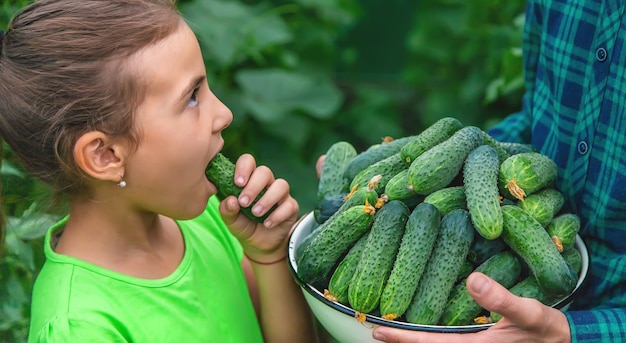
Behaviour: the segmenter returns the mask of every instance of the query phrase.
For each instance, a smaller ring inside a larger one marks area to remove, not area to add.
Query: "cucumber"
[[[572,246],[570,247],[566,247],[561,254],[565,260],[572,268],[578,275],[582,269],[582,256],[579,250]]]
[[[405,315],[408,322],[416,324],[436,325],[439,321],[451,291],[455,284],[474,237],[475,230],[471,222],[469,212],[462,210],[454,210],[443,217],[441,221],[439,235],[418,286]]]
[[[357,319],[361,322],[365,320],[365,315],[378,307],[381,295],[390,273],[400,245],[410,213],[406,205],[398,200],[393,200],[381,207],[375,215],[367,241],[349,287],[348,292],[349,304],[358,314]]]
[[[556,302],[554,298],[547,295],[541,288],[538,283],[536,278],[531,275],[525,278],[517,283],[508,290],[514,295],[521,297],[536,299],[537,300],[545,305],[550,305]],[[492,322],[498,322],[502,317],[501,315],[491,310],[490,315]]]
[[[414,159],[436,145],[446,140],[463,127],[462,123],[458,119],[450,117],[445,117],[438,120],[433,124],[426,128],[413,139],[406,144],[401,148],[400,153],[402,160],[409,166]]]
[[[323,289],[327,285],[331,275],[341,258],[371,226],[375,210],[373,206],[369,205],[357,205],[347,209],[336,216],[330,218],[318,228],[320,231],[305,248],[302,252],[297,272],[301,279],[319,289]]]
[[[371,165],[364,169],[356,175],[350,184],[350,188],[366,184],[371,178],[377,175],[381,175],[382,176],[375,189],[380,194],[384,193],[385,186],[394,176],[403,170],[409,168],[402,161],[399,153],[396,153],[388,157]]]
[[[348,188],[343,176],[346,168],[350,161],[356,157],[357,152],[353,145],[345,141],[340,141],[331,145],[326,152],[318,182],[317,199],[318,202],[328,196],[334,196],[348,191]]]
[[[497,141],[497,144],[506,151],[507,151],[509,155],[515,155],[521,153],[535,152],[539,152],[539,150],[530,144],[521,143],[513,142],[505,142]]]
[[[358,154],[346,167],[344,173],[344,181],[349,184],[356,176],[360,172],[371,165],[399,152],[402,147],[411,140],[415,138],[415,136],[408,136],[395,139],[386,139],[380,145],[372,146],[368,149]]]
[[[511,154],[496,140],[490,135],[487,132],[483,131],[483,141],[485,145],[487,145],[491,147],[497,152],[499,163],[501,163],[508,158]]]
[[[205,174],[208,180],[216,186],[217,190],[217,197],[222,200],[231,195],[237,197],[240,195],[242,188],[235,185],[234,181],[235,165],[226,156],[221,153],[218,153],[209,164],[205,170]],[[262,191],[251,203],[249,207],[241,207],[241,212],[254,221],[262,224],[265,220],[273,211],[278,206],[275,205],[263,215],[259,217],[252,213],[252,209],[256,203],[263,195],[266,191]]]
[[[506,205],[502,206],[504,222],[502,237],[506,244],[523,259],[537,280],[539,285],[547,295],[555,297],[565,296],[571,293],[577,284],[577,275],[566,262],[552,241],[546,230],[529,214],[521,208],[516,206]]]
[[[388,200],[398,200],[407,199],[413,197],[417,195],[412,189],[409,185],[408,180],[408,169],[403,169],[389,180],[386,185],[383,193],[387,196]]]
[[[560,192],[553,188],[545,188],[527,196],[524,201],[520,201],[516,204],[534,217],[544,228],[551,222],[554,217],[561,209],[565,201],[563,196]]]
[[[313,211],[315,221],[319,224],[323,223],[335,213],[343,204],[346,197],[349,193],[342,193],[335,195],[330,195],[325,197],[320,201],[317,204]]]
[[[480,235],[476,235],[474,240],[472,244],[468,253],[467,259],[475,265],[479,265],[490,257],[494,255],[507,249],[508,248],[507,244],[503,241],[501,237],[494,239],[486,239]]]
[[[306,248],[315,237],[316,236],[322,231],[323,227],[319,224],[316,223],[310,232],[308,233],[297,247],[295,251],[295,255],[296,261],[300,261],[303,253]]]
[[[491,147],[487,145],[481,145],[470,152],[465,162],[463,169],[465,194],[467,201],[467,207],[471,216],[472,222],[478,233],[486,239],[495,239],[499,237],[502,232],[503,223],[498,184],[499,165],[500,165],[497,152]]]
[[[374,189],[380,177],[378,176],[373,177],[367,185],[362,187],[354,187],[351,192],[344,197],[340,206],[336,209],[334,213],[330,213],[331,209],[329,207],[327,215],[331,215],[325,220],[328,220],[349,208],[358,205],[373,205],[376,209],[383,205],[378,203],[383,200],[378,197],[378,193]],[[320,206],[324,205],[324,201],[318,205]],[[321,225],[324,222],[320,222]]]
[[[360,259],[369,235],[367,231],[351,248],[335,269],[330,279],[328,287],[324,292],[324,296],[326,299],[348,305],[348,288],[351,282],[356,269],[356,267]]]
[[[536,152],[515,154],[506,159],[500,166],[499,183],[500,190],[502,194],[510,199],[524,200],[525,197],[535,192],[552,184],[556,178],[557,174],[557,166],[555,162],[547,156]]]
[[[482,308],[471,296],[467,290],[466,282],[462,282],[454,287],[443,311],[439,324],[448,326],[461,325],[468,325],[472,324],[474,318],[481,313]],[[492,256],[477,267],[475,271],[480,272],[488,276],[506,288],[510,288],[516,283],[521,271],[521,264],[517,257],[512,252],[506,251]]]
[[[463,262],[463,263],[456,281],[455,284],[457,284],[463,280],[472,272],[473,272],[476,266],[471,262],[467,259]]]
[[[432,204],[437,208],[442,216],[443,216],[455,209],[467,209],[467,204],[464,186],[451,186],[436,191],[428,195],[424,198],[424,202]]]
[[[576,236],[581,228],[580,218],[576,214],[570,213],[564,213],[557,216],[548,224],[546,229],[551,238],[559,251],[561,252],[570,247],[574,246]]]
[[[407,221],[403,237],[390,275],[381,295],[380,304],[381,315],[384,319],[393,320],[403,315],[411,301],[436,241],[442,216],[434,205],[427,203],[421,203],[414,208]]]
[[[467,156],[473,149],[482,144],[483,138],[482,130],[473,126],[467,126],[454,133],[449,139],[433,147],[416,158],[409,167],[409,183],[417,194],[426,195],[443,188],[449,185],[451,181],[455,179],[461,170]]]

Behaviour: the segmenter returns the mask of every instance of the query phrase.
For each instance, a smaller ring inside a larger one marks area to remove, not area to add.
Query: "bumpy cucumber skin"
[[[499,166],[500,164],[497,152],[491,147],[487,145],[481,145],[470,152],[466,159],[463,169],[464,179],[464,186],[468,209],[474,226],[479,234],[487,239],[495,239],[499,237],[502,232],[503,223],[498,184]]]
[[[550,185],[556,179],[557,173],[557,164],[547,156],[537,152],[531,152],[529,153],[521,153],[513,155],[508,158],[500,165],[499,186],[501,192],[506,198],[523,200],[524,196],[517,196],[511,192],[509,188],[511,182],[515,182],[517,185],[527,196],[537,191]]]
[[[344,173],[344,181],[349,184],[356,176],[360,172],[371,165],[399,152],[402,147],[411,140],[415,138],[415,136],[405,136],[386,143],[382,143],[372,147],[358,154],[346,167]]]
[[[463,125],[458,119],[450,117],[445,117],[440,119],[425,129],[412,140],[403,146],[400,152],[402,160],[409,166],[415,158],[436,145],[448,139],[457,131],[464,127]]]
[[[384,193],[386,184],[397,174],[403,170],[409,168],[402,161],[399,153],[396,153],[390,156],[367,167],[356,175],[350,184],[350,188],[357,186],[360,187],[367,184],[371,178],[377,175],[381,175],[382,177],[376,187],[375,190],[380,194]]]
[[[345,141],[340,141],[331,145],[326,152],[318,183],[317,200],[318,202],[328,196],[332,196],[343,193],[347,191],[347,185],[343,176],[347,165],[356,157],[357,152],[353,145]]]
[[[441,216],[434,205],[423,202],[415,207],[409,216],[401,243],[390,275],[381,295],[380,304],[381,315],[386,319],[392,320],[403,315],[410,303],[413,295],[421,278],[437,238]]]
[[[367,203],[373,206],[377,203],[379,197],[377,192],[369,185],[360,187],[342,197],[341,202],[337,208],[333,210],[332,206],[336,206],[338,201],[335,197],[328,197],[321,201],[318,206],[314,211],[314,217],[319,224],[322,224],[333,216],[335,216],[349,208],[356,205],[363,205]]]
[[[463,281],[456,285],[452,291],[446,305],[440,320],[440,324],[453,326],[458,325],[468,325],[473,324],[473,319],[480,314],[482,308],[471,296],[467,290],[466,283]],[[521,272],[521,264],[518,258],[511,251],[505,251],[492,256],[477,267],[475,271],[480,272],[488,276],[506,288],[509,288],[515,284]]]
[[[561,254],[566,261],[578,275],[581,271],[582,267],[582,256],[579,250],[574,247],[575,246],[565,247]]]
[[[545,188],[529,195],[523,201],[519,201],[517,205],[533,216],[543,227],[546,227],[560,210],[564,204],[564,197],[560,192],[553,188]]]
[[[303,253],[306,249],[306,248],[317,235],[321,232],[323,228],[320,224],[316,224],[309,233],[309,234],[304,237],[304,238],[297,247],[295,251],[295,255],[296,261],[300,261],[301,258]]]
[[[580,217],[572,213],[563,213],[554,218],[547,226],[546,230],[552,239],[556,244],[561,246],[563,250],[574,246],[576,236],[580,229]]]
[[[521,153],[535,152],[539,152],[539,150],[533,146],[529,144],[512,142],[505,142],[497,141],[497,144],[502,148],[507,151],[509,155],[515,155]]]
[[[424,198],[424,202],[432,204],[437,208],[442,216],[443,216],[456,209],[467,209],[467,204],[464,186],[452,186],[450,187],[445,187],[430,194]]]
[[[483,143],[491,147],[497,152],[499,163],[501,163],[508,158],[511,154],[496,140],[490,135],[487,132],[483,131]]]
[[[577,275],[566,262],[555,246],[546,230],[529,214],[518,206],[503,205],[504,228],[502,237],[506,244],[522,258],[537,279],[539,285],[546,294],[554,297],[565,296],[572,292],[577,282]]]
[[[417,195],[409,186],[408,181],[408,169],[403,169],[389,180],[386,185],[383,193],[387,196],[388,200],[398,200],[407,199]]]
[[[369,236],[369,232],[366,232],[351,248],[335,269],[330,279],[328,287],[328,296],[325,291],[325,297],[330,300],[338,302],[348,306],[348,288],[351,282],[357,266]]]
[[[378,307],[381,295],[390,273],[397,254],[410,212],[407,206],[399,200],[393,200],[382,206],[374,216],[374,220],[364,249],[349,287],[348,294],[350,306],[356,311],[363,314],[371,312]]]
[[[238,197],[243,189],[235,185],[234,181],[235,165],[225,156],[221,153],[218,153],[209,164],[205,170],[205,174],[208,180],[214,184],[218,190],[217,197],[222,200],[231,195]],[[263,223],[265,220],[273,211],[278,206],[275,205],[263,215],[259,217],[252,213],[252,209],[256,203],[263,195],[266,191],[262,191],[252,202],[249,207],[241,207],[241,212],[243,213],[249,218],[259,223]]]
[[[349,249],[369,228],[373,220],[373,213],[366,209],[372,206],[356,205],[340,213],[336,216],[330,218],[317,229],[321,230],[313,239],[304,250],[298,263],[298,270],[297,272],[301,279],[319,289],[323,289],[327,285],[332,272],[341,258]]]
[[[433,147],[416,158],[409,167],[409,183],[417,194],[426,195],[443,188],[449,185],[457,176],[461,170],[467,156],[473,149],[482,144],[483,140],[483,133],[481,129],[473,126],[466,126],[453,134],[449,139]]]
[[[442,218],[438,237],[430,257],[412,300],[405,314],[407,321],[416,324],[436,325],[439,321],[450,293],[454,285],[474,237],[475,230],[471,222],[469,212],[462,210],[454,210]]]

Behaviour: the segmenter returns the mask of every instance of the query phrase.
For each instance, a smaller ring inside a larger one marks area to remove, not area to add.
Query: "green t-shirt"
[[[248,343],[263,342],[262,337],[241,267],[242,248],[223,223],[217,209],[218,200],[212,196],[205,212],[195,219],[178,222],[185,240],[185,253],[180,265],[170,276],[156,280],[135,278],[108,270],[75,258],[55,253],[50,246],[51,233],[63,227],[68,218],[63,219],[49,230],[45,238],[45,248],[46,261],[35,283],[32,302],[32,311],[29,342],[218,342]]]

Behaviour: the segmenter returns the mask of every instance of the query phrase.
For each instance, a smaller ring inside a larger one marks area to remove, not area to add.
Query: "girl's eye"
[[[198,105],[197,94],[198,96],[199,87],[196,87],[193,91],[188,101],[188,106],[190,107],[194,107]]]

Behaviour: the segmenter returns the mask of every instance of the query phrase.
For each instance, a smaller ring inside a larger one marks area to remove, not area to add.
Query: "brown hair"
[[[98,130],[114,137],[127,137],[136,144],[139,138],[133,130],[133,114],[142,99],[145,84],[125,65],[126,58],[141,49],[162,40],[177,30],[182,19],[176,9],[174,0],[40,0],[22,9],[10,22],[5,37],[0,42],[0,136],[18,156],[25,167],[32,175],[51,185],[55,193],[77,193],[83,191],[85,177],[73,160],[73,146],[80,135],[92,130]]]

